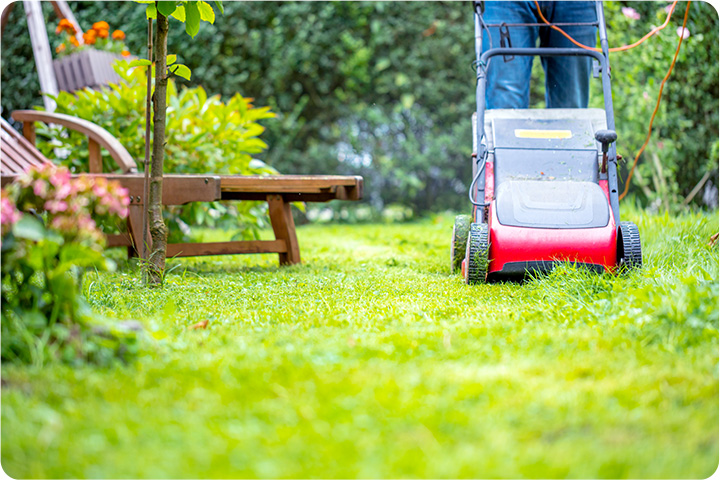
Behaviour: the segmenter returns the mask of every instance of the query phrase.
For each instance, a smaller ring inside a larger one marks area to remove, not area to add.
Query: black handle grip
[[[617,133],[613,130],[599,130],[595,132],[595,139],[602,144],[602,149],[603,153],[607,153],[609,145],[617,140]]]

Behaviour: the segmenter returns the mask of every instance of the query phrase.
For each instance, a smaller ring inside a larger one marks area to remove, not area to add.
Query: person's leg
[[[589,82],[592,70],[592,59],[588,57],[543,57],[542,61],[546,76],[546,108],[586,108],[589,100]],[[596,22],[595,2],[583,1],[561,1],[555,2],[548,1],[540,3],[543,14],[551,23],[558,22]],[[597,28],[592,26],[568,26],[561,28],[573,38],[584,45],[595,47],[597,42]],[[560,33],[547,27],[543,27],[540,32],[541,46],[553,48],[578,48]]]
[[[529,87],[533,57],[523,56],[516,56],[511,60],[506,62],[502,56],[495,56],[489,61],[486,94],[486,108],[490,109],[499,108],[529,108]],[[517,23],[535,23],[535,18],[532,9],[533,2],[519,1],[486,1],[483,19],[486,24]],[[537,27],[508,27],[512,47],[535,47],[538,33]],[[490,36],[486,30],[483,31],[483,51],[487,51],[491,46],[490,37],[492,37],[492,48],[499,48],[501,44],[500,27],[490,27]]]

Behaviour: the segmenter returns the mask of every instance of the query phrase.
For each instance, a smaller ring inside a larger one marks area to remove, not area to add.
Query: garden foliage
[[[696,196],[695,203],[717,207],[718,135],[718,14],[710,4],[703,2],[693,2],[690,6],[686,36],[683,41],[673,73],[664,86],[662,101],[654,122],[652,138],[641,158],[632,181],[633,191],[643,203],[670,210],[679,204],[707,171],[712,172],[710,184]],[[642,45],[630,51],[611,54],[616,123],[618,132],[618,152],[624,156],[627,172],[646,137],[650,118],[655,107],[660,84],[667,72],[677,47],[686,3],[679,2],[668,27]],[[651,25],[660,25],[666,19],[669,3],[647,2],[628,3],[635,9],[623,13],[622,4],[608,1],[605,6],[609,21],[609,42],[614,46],[632,43],[646,33]],[[600,96],[596,94],[597,106],[601,105]]]
[[[103,256],[105,241],[101,226],[127,217],[129,201],[127,191],[115,182],[83,176],[73,179],[66,168],[47,164],[43,167],[31,169],[2,192],[1,224],[2,228],[2,360],[40,364],[49,359],[59,358],[71,362],[85,360],[104,363],[119,355],[124,357],[134,345],[134,337],[116,327],[101,326],[79,293],[83,269],[89,268],[104,270],[112,269],[114,265]],[[100,226],[91,215],[100,221]]]
[[[274,117],[267,107],[256,108],[251,104],[252,99],[235,94],[226,102],[222,102],[219,95],[209,96],[202,87],[178,89],[174,81],[170,80],[168,88],[165,173],[229,174],[252,175],[278,173],[275,169],[252,157],[268,146],[258,137],[265,130],[257,121]],[[106,129],[118,139],[138,162],[139,171],[144,170],[141,162],[144,157],[144,118],[146,79],[144,69],[128,67],[128,63],[120,61],[115,64],[115,69],[122,79],[121,83],[96,90],[84,89],[71,94],[63,91],[55,98],[58,112],[90,120]],[[263,225],[265,206],[255,202],[214,203],[208,204],[193,204],[166,208],[166,221],[170,222],[171,241],[176,241],[189,234],[189,224],[241,229],[238,234],[246,238],[255,238],[257,228]],[[38,146],[49,158],[58,158],[58,152],[65,152],[65,156],[60,158],[61,163],[76,171],[88,171],[88,158],[87,137],[75,132],[66,132],[60,127],[38,126]],[[105,171],[116,171],[117,167],[107,152],[103,152],[103,167]]]
[[[361,173],[366,179],[365,197],[376,209],[397,203],[416,212],[468,208],[465,194],[470,182],[471,114],[475,107],[475,74],[470,65],[474,58],[472,7],[465,2],[227,2],[223,21],[210,28],[202,24],[193,42],[182,31],[170,32],[169,43],[183,53],[183,60],[193,71],[192,83],[228,97],[240,90],[280,114],[263,137],[270,147],[261,158],[285,173]],[[687,27],[691,35],[684,41],[674,73],[666,87],[650,145],[642,159],[631,191],[644,205],[666,198],[666,207],[687,195],[706,171],[711,170],[711,181],[717,186],[718,92],[718,14],[709,3],[692,2]],[[658,89],[677,45],[677,27],[681,25],[685,2],[679,2],[668,27],[636,49],[611,55],[619,153],[630,160],[642,144]],[[3,85],[14,97],[3,96],[4,117],[13,109],[41,103],[24,21],[16,10],[2,40]],[[610,43],[614,47],[635,41],[665,19],[665,2],[604,2]],[[91,24],[97,18],[107,18],[107,11],[126,19],[127,43],[133,53],[144,48],[146,26],[139,5],[128,2],[69,2],[81,24]],[[533,98],[542,99],[542,81],[533,80]],[[641,15],[637,20],[624,15],[621,8],[631,6]],[[599,80],[593,80],[593,93],[600,91]],[[693,202],[702,206],[702,193]],[[627,167],[621,168],[621,177],[626,178]]]

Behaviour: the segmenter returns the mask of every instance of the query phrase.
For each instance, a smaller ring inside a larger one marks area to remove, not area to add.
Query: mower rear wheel
[[[485,283],[487,278],[489,243],[489,228],[487,223],[471,223],[466,250],[466,257],[465,282],[470,285],[481,283]]]
[[[618,261],[618,267],[621,273],[635,269],[642,268],[642,260],[641,243],[638,226],[632,222],[624,221],[620,225],[618,239],[617,255]]]
[[[471,220],[469,215],[457,215],[455,219],[453,230],[451,250],[451,273],[455,273],[459,271],[466,252],[467,239],[469,233]]]

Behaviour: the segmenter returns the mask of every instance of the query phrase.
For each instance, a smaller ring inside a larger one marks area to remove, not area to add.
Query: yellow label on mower
[[[515,136],[518,138],[551,139],[558,139],[571,138],[572,134],[570,130],[542,130],[520,129],[515,129]]]

